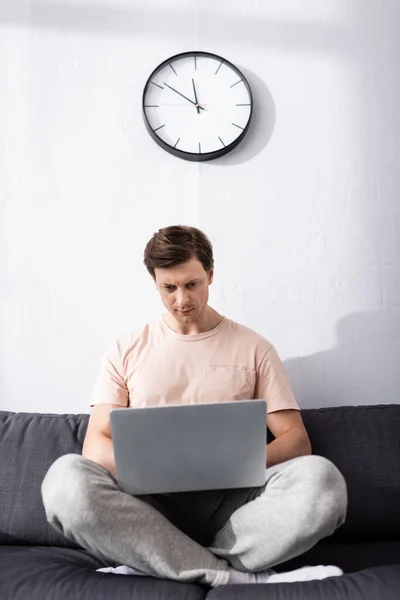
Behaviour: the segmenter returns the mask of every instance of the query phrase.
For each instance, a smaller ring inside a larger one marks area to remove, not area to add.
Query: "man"
[[[318,456],[311,456],[311,445],[283,366],[274,347],[259,334],[221,315],[207,304],[214,272],[212,245],[204,233],[193,227],[173,226],[158,230],[147,244],[143,260],[168,312],[139,331],[114,339],[106,352],[91,400],[92,410],[81,456],[76,454],[63,455],[52,464],[42,484],[42,495],[48,521],[57,529],[111,566],[100,570],[116,573],[136,573],[186,582],[193,581],[214,587],[225,584],[311,580],[342,574],[342,570],[332,566],[307,567],[287,573],[276,573],[270,568],[306,551],[344,523],[347,509],[346,483],[332,462]],[[152,495],[137,497],[121,492],[117,486],[109,417],[110,408],[218,402],[252,398],[266,399],[268,426],[275,438],[267,447],[266,484],[259,488]]]

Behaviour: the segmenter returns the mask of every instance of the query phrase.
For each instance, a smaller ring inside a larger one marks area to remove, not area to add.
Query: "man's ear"
[[[155,276],[152,276],[153,281],[155,285],[157,292],[158,290],[158,286]]]
[[[214,271],[214,267],[211,267],[211,268],[208,273],[208,284],[211,285],[212,281],[213,283]]]

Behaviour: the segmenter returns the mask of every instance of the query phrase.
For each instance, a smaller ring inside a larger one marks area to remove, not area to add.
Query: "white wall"
[[[105,348],[113,337],[136,328],[163,311],[141,259],[145,244],[157,228],[172,224],[197,225],[209,235],[215,246],[216,276],[210,303],[222,313],[259,331],[275,344],[287,366],[297,396],[303,407],[398,402],[400,333],[399,239],[400,73],[398,68],[400,3],[396,0],[266,0],[179,0],[32,2],[1,0],[0,11],[0,409],[45,412],[89,412],[88,401]],[[172,54],[197,48],[219,54],[243,68],[254,90],[256,110],[251,132],[241,148],[221,160],[197,165],[169,156],[150,139],[142,122],[141,95],[145,80],[156,65]]]

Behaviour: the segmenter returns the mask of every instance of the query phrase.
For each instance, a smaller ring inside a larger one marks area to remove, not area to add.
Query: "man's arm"
[[[267,446],[267,467],[272,466],[299,456],[311,454],[311,444],[305,429],[298,404],[293,394],[285,368],[275,348],[271,345],[257,369],[257,378],[253,397],[266,400],[268,415],[267,422],[268,427],[276,439]]]
[[[299,456],[310,455],[312,452],[311,444],[299,410],[286,409],[272,412],[268,414],[268,428],[274,436],[275,440],[267,445],[267,467],[280,463]]]
[[[126,408],[129,404],[129,394],[126,382],[124,378],[124,370],[122,356],[123,352],[120,341],[117,337],[108,347],[103,359],[91,398],[92,409],[81,455],[110,469],[115,478],[116,474],[114,452],[110,423],[110,410],[114,408]]]
[[[123,408],[123,406],[114,404],[99,404],[93,406],[82,450],[82,456],[87,458],[104,466],[112,472],[115,478],[116,474],[114,451],[111,434],[110,419],[109,413],[112,408]]]

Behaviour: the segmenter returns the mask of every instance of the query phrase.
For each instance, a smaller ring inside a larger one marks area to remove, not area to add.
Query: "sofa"
[[[89,414],[46,414],[0,411],[0,600],[170,600],[223,600],[227,599],[266,600],[400,600],[400,405],[376,405],[372,406],[352,406],[303,410],[302,415],[312,443],[314,454],[325,456],[339,468],[348,483],[349,502],[347,520],[333,535],[321,541],[305,554],[274,568],[279,571],[317,564],[333,564],[341,567],[346,575],[318,581],[272,584],[230,585],[214,588],[194,583],[183,583],[144,576],[125,575],[97,572],[98,568],[117,565],[111,562],[106,564],[55,530],[46,520],[40,489],[41,483],[49,467],[59,456],[69,453],[81,453],[89,418]],[[269,441],[273,437],[267,432]]]

